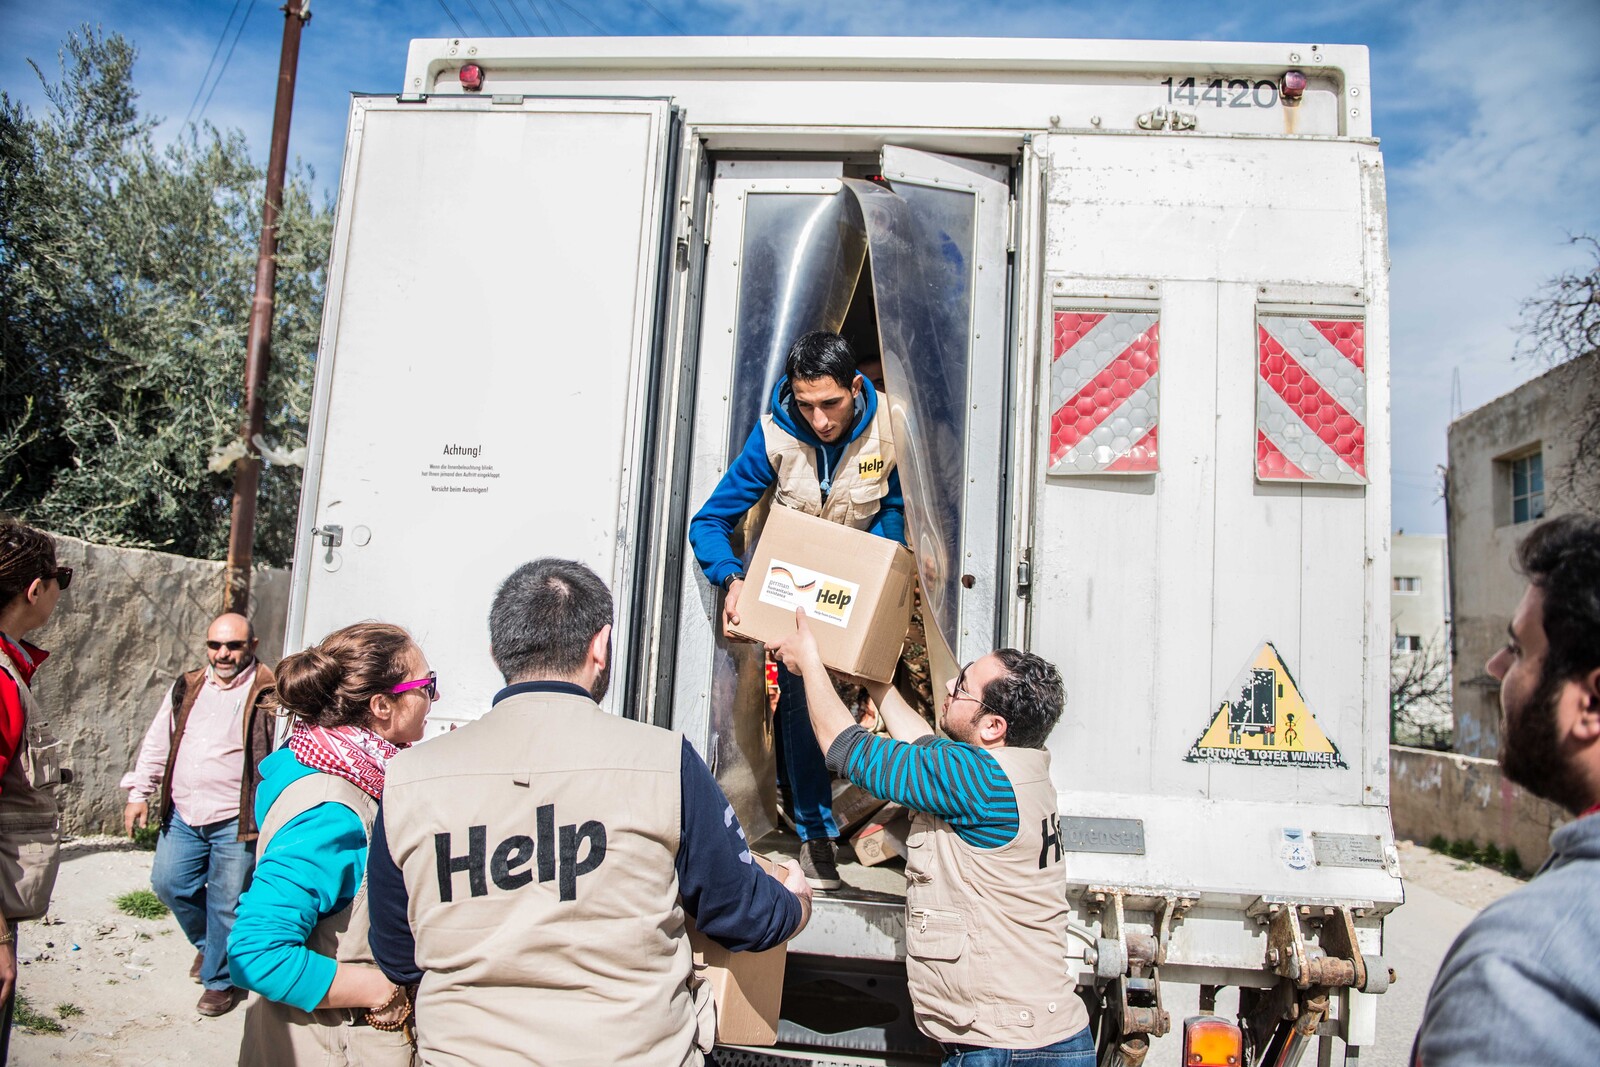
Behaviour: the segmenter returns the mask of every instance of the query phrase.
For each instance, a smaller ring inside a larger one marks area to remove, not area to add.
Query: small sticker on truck
[[[1321,728],[1274,645],[1264,641],[1233,681],[1213,711],[1205,730],[1189,749],[1184,760],[1195,763],[1226,763],[1304,768],[1348,769],[1337,747]]]
[[[858,584],[774,558],[763,578],[758,599],[762,602],[790,610],[804,609],[808,617],[842,627],[847,627],[860,589]]]

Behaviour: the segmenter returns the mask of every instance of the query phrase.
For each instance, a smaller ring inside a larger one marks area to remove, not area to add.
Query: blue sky
[[[1131,0],[976,2],[949,0],[383,0],[315,0],[304,39],[290,150],[313,166],[325,189],[337,180],[349,91],[397,92],[410,38],[523,33],[591,34],[896,35],[909,26],[927,35],[1198,39],[1367,44],[1372,51],[1373,113],[1387,165],[1391,246],[1394,524],[1416,534],[1444,532],[1434,467],[1444,462],[1454,374],[1459,373],[1464,411],[1485,403],[1543,368],[1512,360],[1519,303],[1548,276],[1585,263],[1567,236],[1600,230],[1600,5],[1592,0],[1555,0],[1540,4],[1487,0],[1354,0],[1317,4],[1202,0],[1181,4]],[[141,49],[136,77],[145,113],[165,117],[170,132],[206,99],[205,120],[244,131],[257,155],[265,158],[282,20],[274,0],[53,0],[0,0],[0,89],[33,107],[43,104],[29,57],[54,76],[56,51],[67,32],[86,22],[125,34]]]

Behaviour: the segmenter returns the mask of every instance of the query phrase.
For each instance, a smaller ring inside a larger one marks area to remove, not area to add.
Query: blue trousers
[[[840,835],[832,814],[831,776],[811,724],[802,677],[791,674],[779,663],[778,668],[779,696],[775,727],[775,747],[781,773],[787,786],[791,816],[795,821],[800,839],[836,838]]]
[[[942,1063],[944,1067],[1010,1067],[1014,1065],[1030,1067],[1095,1067],[1096,1057],[1094,1042],[1089,1028],[1085,1027],[1070,1038],[1042,1048],[1029,1050],[982,1048],[959,1051],[947,1051]]]
[[[174,812],[159,837],[151,875],[152,889],[172,911],[186,937],[202,955],[200,979],[206,989],[225,990],[232,986],[226,955],[228,937],[234,922],[238,900],[249,884],[255,863],[253,842],[239,842],[237,818],[198,827],[190,827]]]

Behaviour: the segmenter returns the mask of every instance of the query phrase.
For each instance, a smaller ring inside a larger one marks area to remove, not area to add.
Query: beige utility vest
[[[844,446],[832,478],[828,495],[824,500],[817,463],[817,447],[783,430],[769,412],[760,418],[767,456],[775,473],[774,502],[855,529],[867,529],[872,523],[889,488],[889,480],[896,461],[888,414],[888,396],[879,392],[873,419],[855,439]]]
[[[556,1067],[684,1067],[701,1064],[712,1043],[708,989],[694,978],[675,866],[681,830],[680,735],[604,713],[591,699],[567,693],[525,693],[504,698],[482,718],[400,754],[387,766],[384,801],[385,830],[392,857],[404,875],[418,967],[424,972],[416,1003],[419,1052],[428,1067],[490,1067],[532,1064]]]
[[[407,1067],[415,1061],[409,1041],[403,1033],[375,1030],[366,1024],[363,1009],[319,1009],[310,1013],[257,995],[247,1008],[239,1067],[281,1067],[304,1064],[325,1067]],[[378,803],[353,783],[334,775],[318,772],[298,778],[280,793],[269,810],[256,843],[258,861],[277,832],[295,818],[324,803],[341,804],[358,816],[369,841]],[[306,938],[305,947],[338,963],[375,966],[368,942],[367,884],[364,876],[355,896],[345,908],[321,919]]]
[[[920,813],[915,816],[907,849],[907,978],[919,1029],[936,1041],[1012,1049],[1036,1049],[1066,1039],[1085,1027],[1089,1019],[1066,963],[1068,911],[1056,792],[1050,778],[1048,753],[1040,749],[989,749],[1015,788],[1020,833],[1009,843],[996,849],[975,849],[964,842],[946,820]]]
[[[61,743],[50,731],[24,679],[24,671],[0,645],[0,669],[10,675],[18,689],[26,723],[19,745],[0,780],[0,913],[11,922],[38,919],[47,912],[60,863],[59,807],[52,790],[70,778],[60,765]]]

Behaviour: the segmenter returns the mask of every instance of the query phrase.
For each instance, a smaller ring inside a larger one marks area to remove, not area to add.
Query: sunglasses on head
[[[57,581],[59,589],[63,591],[67,590],[71,583],[74,571],[71,567],[59,566],[53,570],[42,574],[40,580],[48,580],[53,578]]]
[[[247,647],[248,642],[243,640],[218,641],[214,640],[207,640],[205,643],[207,648],[212,651],[219,651],[225,647],[230,651],[240,651]]]
[[[421,688],[426,690],[430,701],[437,701],[439,695],[437,681],[437,673],[431,671],[427,677],[408,681],[401,683],[390,690],[391,694],[398,695],[408,691]]]

